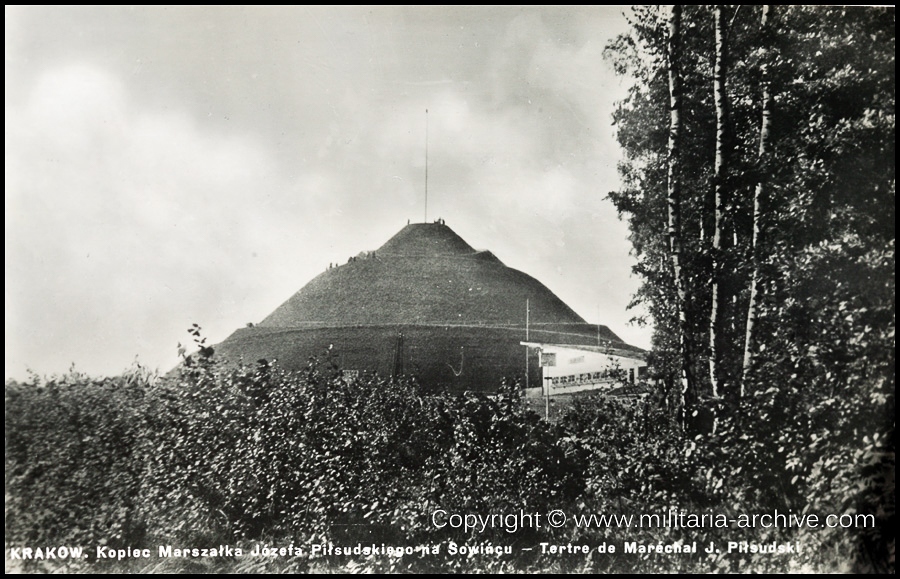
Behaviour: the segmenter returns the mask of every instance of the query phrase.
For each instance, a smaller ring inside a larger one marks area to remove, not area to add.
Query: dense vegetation
[[[606,49],[618,73],[635,81],[629,95],[617,107],[615,123],[626,158],[620,167],[624,187],[609,195],[628,222],[643,284],[634,301],[643,304],[655,329],[653,360],[669,412],[680,421],[682,436],[717,442],[709,450],[715,467],[726,471],[736,504],[776,505],[796,510],[845,509],[880,512],[890,524],[879,550],[867,543],[872,560],[893,561],[894,476],[895,212],[895,17],[894,8],[797,6],[637,7],[631,14],[631,29]]]
[[[628,222],[643,284],[634,301],[643,304],[655,329],[653,360],[670,413],[679,417],[682,435],[713,442],[709,455],[718,469],[724,469],[736,504],[777,505],[781,508],[877,510],[890,524],[879,550],[866,546],[874,560],[893,561],[894,475],[895,375],[895,13],[893,8],[797,6],[680,6],[634,8],[629,30],[606,49],[618,73],[635,81],[629,95],[617,107],[615,123],[626,158],[620,167],[624,187],[609,195]]]
[[[655,328],[654,361],[660,377],[666,381],[672,404],[685,406],[686,415],[732,411],[745,397],[775,387],[785,393],[796,390],[859,395],[893,393],[895,140],[894,10],[889,8],[768,7],[734,6],[721,9],[695,5],[674,11],[657,7],[635,8],[631,31],[607,47],[617,71],[635,82],[628,97],[618,105],[614,120],[626,158],[620,167],[624,186],[609,195],[629,224],[643,286],[634,300],[644,305]]]
[[[117,378],[93,379],[78,374],[6,385],[6,548],[81,545],[91,554],[88,560],[11,561],[7,550],[7,566],[46,570],[87,569],[258,571],[345,569],[385,571],[424,570],[696,571],[829,569],[886,570],[893,568],[888,506],[894,492],[886,486],[887,457],[877,452],[881,439],[858,445],[823,430],[813,443],[795,438],[796,422],[775,394],[759,395],[758,404],[767,408],[771,429],[745,429],[746,424],[730,424],[716,435],[685,438],[661,399],[582,400],[554,424],[524,410],[517,386],[506,387],[494,398],[471,395],[425,395],[413,381],[391,382],[368,377],[346,382],[332,361],[312,362],[304,372],[286,373],[269,363],[227,370],[201,357],[176,378],[158,379],[138,368]],[[874,528],[765,529],[705,528],[579,528],[575,516],[663,514],[672,506],[689,513],[737,515],[774,511],[873,514]],[[805,546],[801,554],[623,554],[623,541],[651,544],[726,542],[741,540],[765,542],[794,540]],[[432,516],[438,508],[450,513],[490,515],[563,511],[569,520],[560,527],[471,530],[434,526]],[[440,546],[438,554],[309,557],[310,545],[330,542],[336,545]],[[246,556],[156,558],[158,545],[186,548],[244,547]],[[541,554],[539,542],[618,545],[615,554]],[[151,558],[111,562],[94,558],[96,545],[114,549],[149,547]],[[304,556],[247,557],[255,544],[304,547]],[[451,544],[513,546],[513,554],[452,555]]]

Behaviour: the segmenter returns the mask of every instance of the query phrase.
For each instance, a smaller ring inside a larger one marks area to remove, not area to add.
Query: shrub
[[[117,378],[93,379],[77,373],[22,384],[6,383],[7,545],[74,544],[125,547],[247,545],[251,543],[440,545],[440,555],[274,560],[175,561],[171,570],[230,571],[312,571],[339,568],[358,571],[647,571],[782,571],[824,569],[890,570],[893,565],[893,437],[879,429],[878,410],[894,403],[884,384],[856,384],[857,395],[826,397],[792,383],[757,390],[736,409],[722,415],[714,434],[685,435],[661,398],[581,398],[554,424],[524,410],[518,385],[506,384],[496,396],[429,394],[413,380],[363,376],[347,381],[329,357],[311,361],[305,371],[289,373],[266,361],[236,368],[218,365],[213,356],[202,356],[162,381],[137,369]],[[694,513],[737,514],[791,510],[796,513],[872,513],[878,526],[866,529],[765,529],[642,527],[576,527],[574,516],[665,514],[671,508]],[[646,543],[802,540],[808,547],[800,557],[746,554],[658,557],[578,555],[552,556],[517,549],[542,543],[621,544],[626,540]],[[566,513],[571,521],[563,527],[469,530],[435,527],[430,518],[437,509],[462,514]],[[446,548],[450,544],[514,545],[513,555],[450,556]],[[28,566],[52,572],[54,566]],[[78,570],[84,561],[66,564]]]

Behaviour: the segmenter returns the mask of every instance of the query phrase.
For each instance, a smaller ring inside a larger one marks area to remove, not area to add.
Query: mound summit
[[[531,341],[566,344],[607,345],[616,350],[641,351],[624,343],[606,327],[587,323],[537,279],[504,265],[492,252],[475,250],[441,221],[407,225],[377,250],[359,254],[344,265],[332,267],[313,279],[257,325],[239,329],[215,348],[218,356],[234,361],[276,360],[290,370],[305,367],[311,357],[330,351],[343,370],[391,375],[403,373],[417,376],[423,384],[452,391],[472,390],[495,391],[504,377],[525,380],[526,348],[520,344],[526,337],[526,299],[529,303],[528,330]],[[537,353],[530,352],[529,381],[534,386],[541,382]]]

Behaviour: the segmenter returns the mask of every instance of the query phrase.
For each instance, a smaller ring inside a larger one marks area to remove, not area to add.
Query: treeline
[[[654,352],[657,369],[671,389],[671,401],[688,416],[703,412],[713,414],[770,385],[826,391],[893,391],[895,139],[894,9],[886,8],[799,6],[637,7],[631,15],[632,30],[607,47],[607,55],[619,73],[635,82],[628,97],[618,105],[614,123],[626,157],[620,168],[624,186],[609,196],[629,222],[643,286],[634,300],[645,305],[657,330]]]
[[[735,6],[634,7],[630,15],[630,30],[609,44],[605,53],[619,74],[634,82],[628,96],[618,106],[613,120],[626,158],[620,165],[623,187],[608,195],[628,222],[642,286],[633,301],[643,305],[655,330],[652,360],[670,418],[679,423],[682,440],[718,441],[718,468],[747,479],[731,488],[736,504],[776,505],[795,509],[882,512],[891,527],[883,527],[883,551],[869,553],[875,558],[894,561],[895,349],[895,16],[893,7]]]
[[[227,370],[202,357],[177,378],[157,379],[140,370],[101,380],[75,374],[6,385],[6,544],[8,548],[72,545],[86,547],[90,560],[14,561],[28,570],[92,570],[171,571],[310,571],[332,569],[380,571],[697,571],[892,570],[893,562],[885,504],[884,457],[877,453],[878,439],[861,446],[826,433],[812,445],[792,437],[793,418],[774,393],[758,399],[768,410],[771,429],[728,430],[686,441],[662,399],[584,399],[554,424],[524,410],[518,386],[504,387],[496,397],[425,395],[414,382],[367,378],[346,382],[332,362],[311,363],[306,371],[286,374],[270,363]],[[726,515],[781,512],[871,514],[875,527],[855,528],[577,528],[574,517],[604,514],[627,516],[662,515],[674,508],[685,513]],[[155,559],[158,545],[201,549],[229,545],[251,550],[254,544],[308,546],[331,543],[335,545],[441,546],[439,555]],[[435,511],[483,516],[561,511],[569,518],[561,527],[471,530],[433,525]],[[717,541],[724,552],[670,555],[626,554],[622,546],[626,540],[651,545]],[[801,541],[801,554],[726,553],[726,541]],[[615,554],[541,554],[539,542],[618,545]],[[93,560],[96,545],[111,549],[150,548],[152,559],[117,562]],[[450,555],[449,542],[459,545],[512,546],[512,554]],[[854,461],[857,468],[835,479],[843,460]],[[833,457],[824,464],[812,459],[823,452]]]

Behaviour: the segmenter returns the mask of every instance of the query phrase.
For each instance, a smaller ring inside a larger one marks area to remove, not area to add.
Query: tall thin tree
[[[742,373],[740,384],[739,396],[744,397],[749,372],[752,365],[758,312],[761,251],[761,207],[765,189],[766,172],[765,167],[768,155],[770,135],[772,99],[769,69],[770,49],[770,21],[771,5],[764,5],[762,9],[761,26],[763,41],[760,67],[762,95],[762,108],[759,138],[757,179],[754,193],[752,223],[752,267],[750,293],[747,316]]]
[[[681,19],[682,10],[680,5],[673,5],[669,19],[667,44],[666,48],[669,86],[669,102],[670,116],[667,153],[667,197],[669,250],[678,300],[679,334],[682,361],[682,384],[680,396],[680,404],[682,425],[686,424],[689,407],[694,393],[693,386],[689,337],[688,312],[688,303],[682,254],[681,207],[680,166],[679,168],[682,105],[680,61]]]
[[[727,154],[726,149],[726,130],[728,118],[727,81],[727,50],[726,29],[722,6],[716,5],[714,9],[715,31],[714,98],[716,117],[714,179],[714,229],[711,255],[712,259],[711,282],[711,305],[709,323],[709,374],[713,399],[718,398],[721,373],[721,334],[723,322],[724,302],[722,277],[723,271],[723,234],[725,215],[725,187]]]

